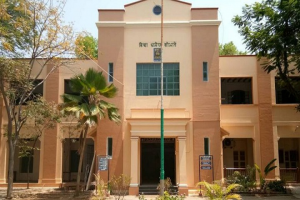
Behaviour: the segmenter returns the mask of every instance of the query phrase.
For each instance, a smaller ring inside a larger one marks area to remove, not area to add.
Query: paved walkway
[[[57,188],[33,188],[26,190],[28,189],[22,188],[15,188],[14,191],[14,199],[21,199],[36,200],[45,199],[43,200],[52,199],[73,199],[73,197],[74,191],[65,191],[57,190]],[[292,195],[278,196],[270,196],[266,197],[254,196],[242,196],[242,200],[261,200],[265,199],[270,200],[291,200],[300,199],[300,186],[289,186],[292,192]],[[86,192],[83,194],[79,196],[81,197],[75,199],[88,199],[92,199],[91,196],[92,198],[91,192]],[[5,199],[6,193],[6,188],[0,188],[0,200]],[[207,198],[203,197],[192,197],[190,196],[185,198],[185,200],[207,200]],[[124,197],[125,200],[138,200],[138,196],[128,196],[130,195]],[[152,195],[154,196],[144,196],[146,200],[154,200],[158,196]],[[108,199],[113,200],[115,199],[112,196]]]

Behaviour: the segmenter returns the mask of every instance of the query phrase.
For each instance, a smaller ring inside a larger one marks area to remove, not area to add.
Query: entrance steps
[[[139,194],[142,195],[140,194],[147,195],[159,195],[159,190],[157,188],[158,185],[140,185],[139,190]],[[178,187],[174,186],[173,186],[169,189],[171,194],[171,195],[175,195],[178,194]]]

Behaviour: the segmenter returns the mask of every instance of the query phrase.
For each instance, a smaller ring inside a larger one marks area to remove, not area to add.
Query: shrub
[[[281,180],[277,180],[279,181],[271,181],[267,183],[267,188],[271,190],[272,191],[286,193],[286,188],[283,186],[285,186],[285,182]]]
[[[256,187],[256,178],[255,180],[256,172],[256,168],[248,165],[246,169],[247,173],[246,174],[248,175],[242,175],[239,171],[235,171],[232,176],[229,176],[226,181],[227,183],[232,184],[238,184],[241,186],[236,189],[239,191],[248,192],[254,190]]]
[[[240,195],[231,193],[232,191],[233,190],[241,186],[238,184],[231,184],[226,187],[222,187],[221,181],[218,181],[212,184],[206,183],[208,182],[203,181],[198,183],[197,186],[204,186],[205,188],[205,196],[206,196],[211,200],[224,200],[229,199],[240,200],[242,199]]]
[[[95,197],[94,197],[91,199],[98,200],[102,200],[106,199],[107,193],[107,186],[103,180],[101,178],[99,172],[96,176],[95,174],[96,184]]]
[[[128,192],[131,179],[129,176],[122,174],[121,175],[117,177],[115,176],[114,175],[112,179],[109,183],[109,186],[112,192],[115,196],[115,199],[117,200],[124,199],[124,197]]]

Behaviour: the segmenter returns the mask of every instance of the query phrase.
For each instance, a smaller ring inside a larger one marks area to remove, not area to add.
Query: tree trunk
[[[77,182],[75,194],[74,196],[79,196],[80,189],[79,185],[80,187],[80,182],[81,172],[84,155],[84,152],[85,148],[86,138],[89,126],[87,123],[84,131],[84,133],[83,142],[80,154],[80,158],[79,163],[77,177]]]
[[[13,140],[14,139],[10,138],[9,143],[9,162],[8,171],[9,169],[8,177],[7,194],[7,199],[12,199],[13,182],[13,177],[14,163],[15,147],[14,143],[13,145]]]

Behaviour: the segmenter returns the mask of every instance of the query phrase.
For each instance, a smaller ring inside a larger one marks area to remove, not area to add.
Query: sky
[[[67,22],[72,22],[74,26],[76,32],[86,31],[92,34],[97,39],[97,28],[95,24],[98,19],[98,9],[124,9],[124,5],[137,1],[135,0],[68,0],[66,4],[65,9],[64,20]],[[192,7],[219,7],[219,18],[222,22],[219,28],[219,42],[223,44],[228,42],[233,41],[240,51],[245,51],[246,47],[243,43],[242,38],[238,32],[238,28],[234,26],[231,20],[235,15],[241,15],[242,11],[242,7],[246,4],[252,4],[256,2],[256,1],[261,2],[261,0],[196,0],[183,0],[186,2],[192,3]]]

